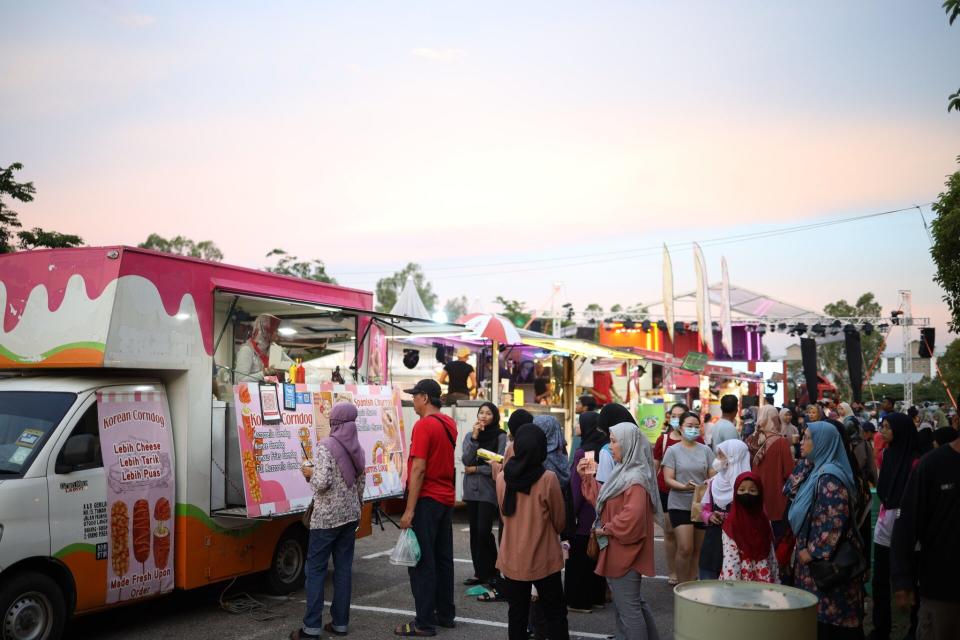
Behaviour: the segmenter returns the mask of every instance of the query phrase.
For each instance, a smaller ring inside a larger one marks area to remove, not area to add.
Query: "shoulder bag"
[[[862,551],[863,544],[858,529],[850,525],[855,518],[853,502],[855,498],[850,496],[850,510],[844,530],[841,534],[831,559],[815,559],[809,563],[809,569],[819,591],[824,592],[831,591],[863,576],[868,569],[867,559]],[[816,496],[807,515],[807,532],[811,524],[811,515],[816,502]],[[860,548],[854,541],[859,541]]]

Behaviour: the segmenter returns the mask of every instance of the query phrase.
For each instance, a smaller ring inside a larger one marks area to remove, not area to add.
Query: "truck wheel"
[[[266,587],[272,594],[284,595],[293,592],[303,587],[305,579],[304,573],[307,554],[307,534],[300,526],[292,526],[285,531],[280,538],[275,549],[270,567],[266,573]]]
[[[17,575],[7,581],[0,589],[0,640],[58,640],[62,634],[65,625],[67,612],[64,596],[60,588],[54,580],[47,576],[39,573],[30,572]]]

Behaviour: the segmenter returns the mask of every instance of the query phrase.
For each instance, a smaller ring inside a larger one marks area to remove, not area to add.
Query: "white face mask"
[[[712,464],[713,469],[719,473],[726,469],[729,465],[729,461],[725,460],[721,460],[720,458],[715,458]]]

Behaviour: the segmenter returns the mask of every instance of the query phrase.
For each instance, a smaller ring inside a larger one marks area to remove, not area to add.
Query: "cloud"
[[[157,17],[145,14],[130,14],[126,15],[118,16],[114,18],[117,23],[130,28],[144,28],[149,26],[156,22],[156,18]]]
[[[455,62],[463,59],[466,54],[465,50],[456,48],[438,49],[422,47],[413,50],[412,54],[418,57],[438,62]]]

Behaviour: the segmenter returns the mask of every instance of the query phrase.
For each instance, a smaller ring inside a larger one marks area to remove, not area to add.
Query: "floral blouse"
[[[347,486],[337,460],[325,446],[318,445],[314,459],[314,471],[310,483],[314,489],[313,510],[309,529],[331,529],[359,520],[362,508],[361,502],[365,483],[365,471],[360,471],[352,488]]]
[[[819,597],[818,620],[827,624],[849,628],[859,627],[863,622],[862,578],[856,579],[831,591],[823,593],[819,592],[808,565],[800,563],[798,557],[800,551],[806,549],[814,559],[825,559],[829,560],[844,534],[851,543],[859,545],[859,540],[846,525],[851,517],[850,495],[846,487],[836,476],[825,474],[820,476],[808,526],[804,526],[796,535],[797,539],[793,557],[794,561],[796,586],[810,592]]]
[[[778,568],[774,546],[771,543],[768,557],[757,561],[741,557],[737,543],[724,532],[722,532],[723,565],[719,576],[719,580],[737,580],[757,582],[779,583]]]

